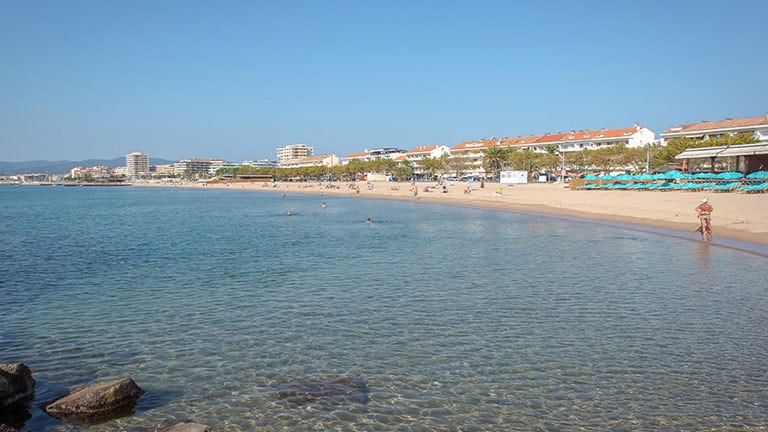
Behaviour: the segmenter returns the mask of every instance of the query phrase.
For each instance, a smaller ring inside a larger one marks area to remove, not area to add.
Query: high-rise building
[[[149,174],[149,156],[142,152],[134,152],[126,155],[126,165],[127,177],[133,179],[140,178]]]
[[[277,149],[278,164],[284,163],[284,162],[295,159],[302,159],[313,155],[313,148],[305,145],[307,144],[294,144],[288,146]]]

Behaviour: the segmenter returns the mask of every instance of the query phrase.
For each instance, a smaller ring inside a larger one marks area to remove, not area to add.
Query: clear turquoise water
[[[768,263],[765,257],[691,241],[594,224],[528,214],[403,202],[221,190],[122,188],[1,187],[0,192],[0,362],[24,362],[31,367],[39,385],[27,430],[150,430],[186,419],[207,424],[221,431],[280,430],[411,431],[604,430],[765,430],[768,426]],[[36,405],[70,385],[130,375],[146,391],[133,416],[94,426],[81,426],[48,418]],[[280,383],[344,376],[364,379],[369,391],[367,404],[288,406],[276,396]]]

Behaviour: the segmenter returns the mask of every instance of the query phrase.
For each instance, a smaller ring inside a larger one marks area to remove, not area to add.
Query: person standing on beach
[[[709,202],[707,198],[703,198],[702,201],[695,209],[696,212],[700,221],[701,227],[702,240],[708,239],[711,240],[712,238],[711,217],[711,213],[713,212],[713,206]]]

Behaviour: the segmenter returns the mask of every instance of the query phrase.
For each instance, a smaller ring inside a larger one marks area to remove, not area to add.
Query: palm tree
[[[508,149],[500,147],[494,145],[488,148],[483,156],[483,167],[486,172],[490,171],[493,178],[498,178],[499,172],[508,159]]]
[[[414,169],[411,161],[406,159],[399,163],[393,170],[393,174],[397,177],[399,181],[403,181],[407,180],[409,176],[413,174]]]
[[[434,177],[436,172],[440,172],[444,171],[446,165],[447,157],[444,155],[438,158],[426,157],[419,161],[419,166],[425,171],[429,174],[429,178],[431,181]]]

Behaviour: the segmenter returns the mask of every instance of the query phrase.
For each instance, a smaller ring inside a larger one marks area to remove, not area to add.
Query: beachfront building
[[[126,176],[131,179],[137,179],[149,175],[149,156],[142,152],[134,152],[126,155]]]
[[[533,141],[528,137],[520,141],[513,138],[507,139],[505,145],[517,149],[530,150],[541,153],[547,153],[554,147],[560,152],[566,153],[587,150],[595,150],[624,144],[628,148],[642,148],[655,143],[655,133],[646,127],[636,125],[629,128],[587,130],[573,131],[565,133],[546,134],[540,136]]]
[[[431,145],[429,146],[418,146],[408,151],[402,156],[395,158],[396,161],[408,160],[412,165],[414,169],[414,174],[418,176],[423,176],[428,173],[420,163],[424,158],[439,158],[445,155],[450,155],[450,148],[444,145]]]
[[[481,139],[477,140],[463,142],[449,149],[451,158],[460,159],[464,167],[464,172],[461,174],[472,176],[485,176],[485,172],[482,165],[484,155],[487,149],[495,145],[501,147],[501,140],[493,139]]]
[[[277,149],[277,159],[278,165],[290,160],[296,160],[305,158],[309,157],[313,155],[313,147],[309,147],[305,144],[295,144],[282,147]]]
[[[571,131],[566,133],[560,132],[526,136],[483,139],[463,142],[449,149],[451,156],[462,160],[466,170],[465,175],[482,176],[486,175],[483,165],[483,159],[487,149],[493,146],[518,150],[528,150],[539,153],[549,153],[553,150],[565,153],[587,150],[595,150],[620,145],[624,145],[629,148],[641,148],[655,143],[655,133],[646,127],[636,125],[629,128],[607,129]]]
[[[761,142],[752,144],[732,145],[711,147],[689,148],[674,157],[684,162],[683,166],[692,169],[692,164],[688,163],[689,160],[695,160],[692,162],[699,165],[699,169],[705,168],[709,171],[738,171],[744,173],[749,173],[757,171],[765,171],[768,166],[768,142]]]
[[[338,156],[334,154],[326,154],[324,155],[320,155],[294,159],[280,162],[278,165],[279,168],[291,168],[314,167],[320,166],[331,167],[341,165]]]
[[[379,159],[390,159],[394,160],[397,158],[406,154],[406,150],[395,148],[380,148],[376,149],[367,149],[362,152],[353,153],[345,156],[340,159],[341,165],[346,165],[354,160],[365,161],[371,161]]]
[[[768,114],[761,116],[735,119],[731,118],[715,121],[703,121],[698,123],[677,125],[661,133],[662,141],[665,143],[672,139],[683,138],[688,138],[702,140],[730,136],[745,133],[751,134],[761,142],[768,142]]]
[[[72,179],[99,178],[105,178],[109,177],[113,174],[113,170],[111,168],[104,166],[97,166],[93,167],[76,167],[71,169],[69,175]]]
[[[255,168],[260,169],[271,169],[277,167],[277,162],[266,159],[261,160],[255,160],[257,161],[247,160],[243,161],[241,165]]]
[[[181,160],[174,164],[174,173],[189,178],[206,178],[209,176],[226,163],[226,160],[206,158],[191,158],[187,159]]]

